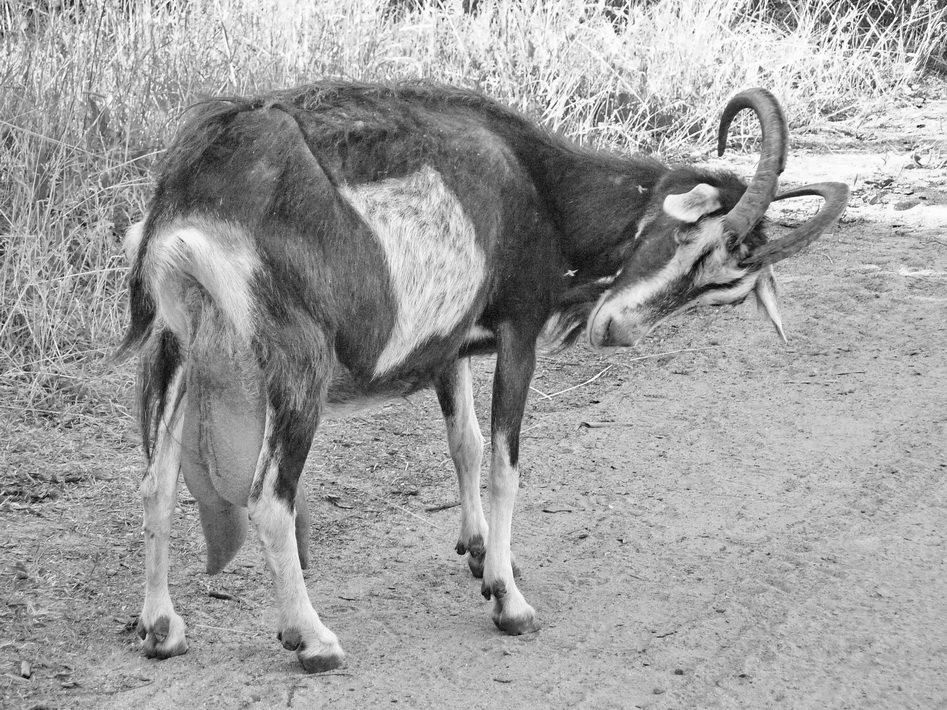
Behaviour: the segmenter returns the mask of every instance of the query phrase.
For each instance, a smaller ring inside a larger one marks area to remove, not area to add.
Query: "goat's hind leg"
[[[262,544],[267,565],[275,585],[278,610],[278,638],[286,649],[296,651],[298,659],[306,671],[312,673],[330,670],[343,664],[344,653],[335,634],[323,624],[309,599],[297,549],[298,509],[302,508],[295,499],[302,493],[297,486],[314,433],[314,425],[302,420],[301,416],[285,415],[277,418],[273,404],[267,404],[264,441],[250,495],[249,512]],[[312,401],[313,408],[318,406],[317,401]]]
[[[145,392],[141,407],[150,407],[158,417],[148,455],[148,465],[140,488],[143,502],[146,580],[145,597],[137,628],[144,654],[149,657],[166,658],[185,653],[188,648],[183,620],[175,611],[168,588],[170,526],[177,495],[177,484],[181,458],[181,440],[185,403],[183,367],[177,360],[176,350],[159,338],[156,353],[143,360],[141,378],[150,378],[154,373],[147,372],[146,367],[162,374],[166,384],[153,393]]]

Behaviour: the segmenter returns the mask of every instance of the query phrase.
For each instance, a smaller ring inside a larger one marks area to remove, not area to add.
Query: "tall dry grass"
[[[633,3],[617,16],[603,12],[604,0],[482,0],[479,14],[464,15],[458,2],[429,2],[394,13],[388,0],[277,0],[154,0],[148,3],[87,0],[79,10],[66,1],[0,2],[0,418],[18,410],[57,418],[97,412],[129,378],[125,369],[118,378],[106,378],[103,358],[118,340],[125,318],[121,233],[142,214],[150,188],[150,173],[185,106],[208,94],[246,94],[329,76],[369,81],[422,77],[477,88],[582,141],[619,150],[676,151],[686,145],[706,147],[720,108],[730,93],[750,85],[768,86],[782,99],[794,129],[827,119],[850,117],[890,99],[921,74],[932,52],[941,51],[947,13],[941,0],[907,3],[897,23],[873,21],[852,2],[771,3],[764,0],[662,0]]]

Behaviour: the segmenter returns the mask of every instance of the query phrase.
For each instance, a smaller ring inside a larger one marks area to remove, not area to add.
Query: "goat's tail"
[[[139,255],[140,246],[146,241],[144,237],[147,221],[141,221],[129,228],[124,241],[126,256],[131,263],[128,279],[130,322],[122,341],[111,358],[114,363],[120,363],[139,351],[150,333],[156,316],[156,304],[148,290],[143,276],[142,261]]]
[[[139,352],[151,334],[156,317],[160,311],[158,294],[154,292],[155,278],[165,275],[154,270],[162,265],[149,256],[156,251],[154,243],[158,230],[158,221],[153,215],[129,228],[124,241],[125,254],[131,267],[128,278],[130,313],[130,323],[122,341],[112,356],[113,362],[118,363]],[[162,171],[165,175],[188,174],[226,130],[236,115],[256,109],[278,107],[278,105],[236,98],[218,98],[193,104],[188,110],[188,117],[166,153]],[[157,198],[155,212],[161,212]]]
[[[158,313],[155,299],[150,289],[145,269],[144,251],[149,240],[145,238],[150,222],[146,219],[130,227],[124,239],[125,256],[131,264],[128,276],[128,285],[130,320],[122,341],[110,358],[113,364],[118,364],[137,354],[141,354],[136,391],[142,447],[148,460],[152,460],[158,424],[168,409],[172,411],[177,407],[183,392],[180,387],[175,395],[176,401],[169,402],[167,397],[180,365],[180,344],[170,331],[159,332],[152,337]]]

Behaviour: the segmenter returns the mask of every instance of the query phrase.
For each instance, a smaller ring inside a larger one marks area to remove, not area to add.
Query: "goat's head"
[[[638,226],[634,239],[626,245],[621,271],[593,309],[586,328],[593,347],[633,346],[661,321],[674,314],[698,304],[719,305],[740,303],[752,292],[781,337],[785,339],[777,307],[772,263],[795,254],[816,239],[841,213],[847,202],[848,188],[842,183],[820,183],[776,196],[777,182],[785,164],[788,137],[784,116],[774,97],[765,90],[755,89],[736,95],[727,105],[721,119],[718,140],[718,154],[723,154],[730,122],[744,108],[752,108],[759,118],[763,136],[761,154],[756,173],[748,187],[732,174],[715,174],[688,169],[674,170],[665,175],[654,188],[649,209]],[[819,195],[826,201],[814,217],[779,240],[768,243],[760,223],[771,202],[806,195]]]

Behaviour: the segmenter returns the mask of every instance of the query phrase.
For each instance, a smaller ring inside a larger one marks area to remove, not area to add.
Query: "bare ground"
[[[458,512],[455,486],[434,396],[424,394],[371,416],[323,427],[306,472],[313,518],[310,596],[349,654],[341,671],[308,677],[275,639],[272,590],[257,543],[248,544],[226,572],[207,578],[196,507],[183,489],[172,542],[172,595],[189,629],[190,652],[162,663],[142,658],[133,628],[142,597],[143,559],[137,486],[141,465],[126,386],[90,384],[83,415],[63,418],[53,410],[45,427],[4,408],[0,447],[0,707],[363,707],[398,704],[413,707],[947,707],[947,449],[947,148],[942,120],[947,102],[924,102],[844,132],[797,137],[785,185],[830,178],[856,185],[851,205],[839,228],[778,269],[787,348],[748,306],[684,316],[655,333],[642,348],[607,360],[580,347],[540,361],[524,429],[520,491],[514,525],[514,548],[524,572],[520,587],[541,616],[542,631],[515,639],[496,632],[476,582],[453,552]],[[477,366],[478,411],[489,413],[489,359]],[[787,205],[774,219],[778,230],[804,217],[800,205]]]

